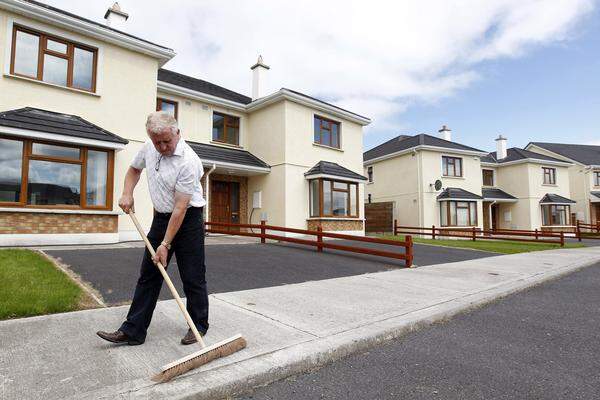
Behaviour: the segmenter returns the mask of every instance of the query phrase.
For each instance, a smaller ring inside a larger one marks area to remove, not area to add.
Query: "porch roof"
[[[437,197],[437,201],[461,200],[479,200],[483,199],[482,196],[472,193],[463,189],[459,188],[448,187],[441,192]]]
[[[567,204],[575,204],[576,202],[572,200],[556,194],[547,193],[540,201],[540,204],[560,204],[564,205]]]
[[[484,200],[495,201],[516,201],[517,198],[507,193],[500,189],[496,188],[482,188],[482,195]]]
[[[321,161],[304,174],[306,178],[315,178],[321,176],[328,177],[328,176],[341,178],[348,179],[355,181],[366,181],[367,178],[335,163],[326,161]]]
[[[600,191],[593,191],[591,192],[590,193],[591,201],[595,203],[598,202],[600,202]]]
[[[228,148],[220,146],[194,142],[190,141],[186,141],[199,157],[203,163],[215,164],[221,166],[243,169],[260,170],[268,173],[271,167],[266,163],[246,150]]]

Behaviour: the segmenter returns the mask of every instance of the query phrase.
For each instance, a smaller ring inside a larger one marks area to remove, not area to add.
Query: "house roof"
[[[266,163],[246,150],[228,148],[209,144],[186,141],[199,157],[203,161],[210,161],[234,164],[262,168],[270,168],[270,166]]]
[[[249,97],[241,94],[206,81],[161,68],[158,71],[158,81],[164,82],[221,98],[243,104],[249,104],[253,100]]]
[[[127,144],[128,140],[116,135],[80,117],[75,115],[59,113],[46,110],[29,107],[1,112],[0,113],[0,126],[61,135],[123,144]]]
[[[591,195],[597,197],[599,200],[600,198],[600,192],[591,192]]]
[[[448,187],[441,192],[437,197],[438,200],[456,200],[454,199],[463,200],[479,200],[483,197],[473,193],[472,193],[463,189],[459,188]]]
[[[483,199],[488,200],[516,200],[517,198],[507,193],[500,189],[496,188],[483,188],[482,191],[482,195]]]
[[[172,51],[172,49],[149,41],[135,36],[125,32],[115,29],[106,25],[80,16],[66,11],[37,1],[31,0],[20,0],[26,3],[29,3],[60,14],[91,24],[92,24],[110,31],[116,32],[123,35],[127,36],[154,46],[160,47],[166,50]]]
[[[475,148],[458,143],[442,139],[438,137],[425,134],[413,135],[415,136],[403,135],[398,136],[363,153],[363,160],[366,161],[374,159],[388,155],[420,146],[428,146],[437,147],[450,150],[456,150],[478,152],[483,153],[483,151]]]
[[[344,178],[348,178],[356,180],[367,180],[367,178],[335,163],[326,161],[321,161],[304,174],[306,178],[307,177],[318,175],[327,175]]]
[[[303,93],[293,90],[286,88],[282,88],[282,90],[285,90],[308,99],[319,102],[330,107],[340,110],[344,112],[352,114],[360,118],[369,119],[369,118],[337,106],[314,97],[312,97]]]
[[[498,160],[497,157],[496,152],[492,152],[485,156],[481,158],[481,162],[488,163],[492,163],[501,164],[515,161],[531,159],[556,162],[567,163],[566,161],[527,150],[515,147],[507,149],[507,155],[505,158]]]
[[[556,194],[547,193],[540,201],[540,204],[572,204],[576,203],[576,202],[572,200]]]
[[[586,165],[600,165],[600,146],[596,145],[568,144],[540,142],[531,142],[527,145],[534,145],[550,151]]]

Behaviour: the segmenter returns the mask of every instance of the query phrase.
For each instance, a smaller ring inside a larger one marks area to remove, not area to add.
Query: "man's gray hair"
[[[146,129],[149,134],[156,134],[161,132],[169,128],[174,136],[178,131],[178,124],[176,119],[170,114],[166,112],[162,111],[158,111],[152,113],[148,115],[146,125]]]

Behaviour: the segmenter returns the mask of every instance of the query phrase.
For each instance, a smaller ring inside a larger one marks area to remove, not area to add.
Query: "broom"
[[[169,381],[173,378],[216,359],[230,355],[246,347],[246,340],[239,334],[207,347],[202,338],[185,307],[166,271],[161,263],[157,262],[156,264],[183,314],[189,326],[202,349],[185,357],[176,360],[169,364],[163,366],[158,374],[154,375],[151,379],[156,382],[161,383]],[[155,252],[151,244],[142,229],[134,213],[130,210],[129,214],[133,222],[144,241],[148,250],[154,258]]]

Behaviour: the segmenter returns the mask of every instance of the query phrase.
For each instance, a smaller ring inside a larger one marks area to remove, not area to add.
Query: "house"
[[[116,205],[131,158],[148,138],[144,128],[146,116],[155,109],[170,112],[178,119],[183,137],[199,155],[205,167],[203,182],[208,203],[206,219],[224,222],[258,222],[265,218],[270,224],[298,228],[316,228],[362,234],[364,215],[362,200],[366,178],[362,176],[362,128],[371,122],[368,118],[285,87],[274,93],[264,93],[263,87],[269,68],[261,59],[252,67],[253,81],[252,98],[212,83],[162,68],[176,54],[173,50],[127,33],[128,14],[115,3],[105,14],[106,24],[98,23],[33,0],[0,0],[0,63],[3,67],[0,83],[0,183],[0,245],[107,243],[138,239],[137,231]],[[136,211],[143,226],[149,227],[153,213],[144,177],[135,193]]]
[[[576,203],[572,205],[572,211],[575,215],[577,220],[587,223],[597,223],[600,219],[600,146],[594,145],[568,144],[539,142],[530,142],[526,147],[527,150],[543,154],[566,161],[571,163],[568,171],[570,184],[570,196]]]
[[[367,194],[366,201],[370,203],[387,202],[394,202],[393,218],[398,220],[399,225],[427,227],[436,226],[461,228],[483,227],[483,217],[482,179],[480,158],[488,154],[484,151],[452,141],[450,130],[445,126],[439,131],[440,137],[424,134],[398,136],[364,153],[364,172],[368,178],[365,190]]]

